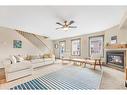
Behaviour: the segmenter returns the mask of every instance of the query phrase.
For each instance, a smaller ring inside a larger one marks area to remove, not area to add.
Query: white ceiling
[[[102,7],[102,6],[78,6],[41,6],[9,6],[11,7],[5,6],[1,6],[0,9],[0,26],[9,27],[15,29],[19,29],[24,31],[42,35],[47,36],[52,39],[57,39],[67,37],[77,36],[78,35],[91,33],[99,31],[102,31],[115,25],[119,24],[122,17],[127,9],[127,7],[109,6]],[[56,25],[56,22],[62,22],[65,20],[74,20],[75,22],[74,26],[75,25],[79,28],[75,29],[71,29],[67,32],[65,32],[62,30],[57,30],[57,31],[54,29],[60,26]]]

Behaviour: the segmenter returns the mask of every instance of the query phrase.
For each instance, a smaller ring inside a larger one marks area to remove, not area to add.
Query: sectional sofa
[[[42,56],[38,55],[40,56],[34,56],[36,55],[32,56],[28,56],[25,58],[24,58],[20,56],[11,56],[7,59],[4,61],[4,65],[5,71],[6,80],[7,82],[10,81],[23,77],[30,75],[32,75],[33,70],[39,67],[47,65],[52,64],[55,62],[55,57],[52,53],[52,55],[46,54]]]

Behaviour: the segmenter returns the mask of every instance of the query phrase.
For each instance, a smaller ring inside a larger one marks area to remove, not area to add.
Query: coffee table
[[[60,59],[62,60],[62,64],[64,64],[64,61],[74,62],[74,64],[75,64],[79,63],[81,67],[83,65],[84,68],[86,65],[86,60],[84,59],[74,59],[66,58],[62,58],[64,59]]]

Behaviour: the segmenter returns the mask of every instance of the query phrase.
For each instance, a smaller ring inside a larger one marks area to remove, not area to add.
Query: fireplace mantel
[[[123,49],[127,49],[127,44],[109,44],[104,48],[107,49],[121,49],[119,50]]]
[[[105,48],[106,51],[110,51],[111,49],[111,51],[115,50],[118,51],[116,50],[120,51],[123,50],[127,51],[127,48]]]

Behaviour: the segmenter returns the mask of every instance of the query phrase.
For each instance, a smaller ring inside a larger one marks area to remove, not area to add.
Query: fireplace
[[[124,65],[125,61],[124,62],[125,58],[124,60],[125,56],[125,51],[108,51],[106,52],[107,60],[107,64],[118,67],[119,68],[125,69],[124,68],[124,67],[125,63]]]

